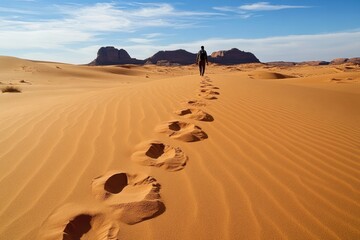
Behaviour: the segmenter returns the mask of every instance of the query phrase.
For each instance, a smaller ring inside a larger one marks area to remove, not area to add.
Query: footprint
[[[185,104],[190,105],[196,107],[202,107],[206,106],[206,103],[200,100],[197,100],[193,99],[195,100],[189,100],[185,102]]]
[[[197,95],[205,99],[210,100],[214,100],[219,99],[217,97],[212,94],[206,93],[200,93]]]
[[[200,88],[204,89],[208,89],[212,90],[210,89],[217,90],[219,89],[219,87],[216,87],[212,85],[201,85]]]
[[[130,174],[122,172],[112,171],[104,175],[94,179],[92,183],[92,192],[95,198],[100,201],[86,204],[66,204],[57,209],[45,220],[40,229],[37,239],[48,240],[60,239],[66,240],[94,239],[99,240],[116,240],[119,232],[119,222],[130,224],[134,224],[159,215],[165,211],[165,207],[161,200],[159,192],[160,186],[155,179],[149,176],[140,174]]]
[[[70,221],[66,226],[64,230],[63,239],[64,240],[73,240],[78,239],[80,240],[82,236],[91,230],[91,221],[93,216],[86,214],[80,214]]]
[[[208,138],[207,134],[199,127],[191,123],[183,122],[184,121],[173,120],[160,125],[156,128],[156,131],[163,133],[165,133],[171,138],[187,142],[191,142],[200,141]]]
[[[220,93],[216,91],[210,90],[212,89],[200,89],[201,94],[202,93],[206,93],[210,95],[220,95]]]
[[[209,83],[206,81],[202,81],[199,83],[205,86],[213,86],[213,84]]]
[[[209,77],[205,77],[205,81],[209,82],[213,82],[212,81]]]
[[[175,113],[181,116],[187,117],[188,118],[197,120],[202,121],[207,121],[209,122],[214,121],[214,118],[209,114],[199,109],[193,108],[187,108],[181,110],[175,111]]]
[[[128,180],[127,175],[126,173],[117,173],[119,174],[115,174],[108,178],[104,184],[104,190],[109,194],[108,197],[111,194],[117,194],[121,192],[128,184]]]
[[[55,210],[46,220],[41,227],[37,239],[48,240],[60,239],[65,240],[95,239],[106,240],[116,239],[119,231],[119,226],[117,223],[110,220],[111,218],[107,217],[106,213],[101,210],[101,207],[91,205],[66,204]]]
[[[117,220],[131,225],[159,215],[165,211],[165,207],[161,200],[159,192],[160,192],[160,186],[154,178],[143,174],[132,174],[114,171],[111,171],[103,175],[94,179],[92,183],[92,192],[95,198],[105,205],[109,207],[112,213],[112,216]]]
[[[205,99],[210,100],[214,100],[218,98],[214,95],[220,95],[220,93],[216,91],[209,89],[200,89],[200,93],[197,95]]]
[[[342,81],[342,79],[336,78],[332,78],[330,81],[338,82]]]
[[[159,141],[149,141],[141,144],[137,146],[137,150],[132,156],[132,160],[141,164],[147,166],[161,167],[168,171],[176,171],[180,170],[184,168],[188,159],[188,158],[180,148],[176,147],[176,148],[165,144]]]

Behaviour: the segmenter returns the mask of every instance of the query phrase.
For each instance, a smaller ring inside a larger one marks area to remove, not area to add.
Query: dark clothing
[[[197,57],[196,62],[199,63],[201,61],[206,61],[206,63],[208,62],[207,53],[205,50],[200,50],[197,55]]]
[[[203,49],[199,51],[197,55],[196,61],[199,66],[200,75],[203,76],[205,72],[205,66],[208,62],[207,54],[205,50],[203,50]]]
[[[200,60],[198,64],[199,66],[200,75],[203,76],[205,72],[206,61],[204,60]]]

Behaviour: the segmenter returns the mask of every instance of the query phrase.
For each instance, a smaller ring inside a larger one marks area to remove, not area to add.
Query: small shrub
[[[21,90],[19,88],[11,86],[7,86],[7,87],[2,88],[2,92],[4,93],[8,92],[13,93],[21,93]]]

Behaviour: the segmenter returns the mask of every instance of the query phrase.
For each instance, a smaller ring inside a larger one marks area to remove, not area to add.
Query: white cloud
[[[139,44],[149,44],[154,42],[155,40],[156,39],[146,38],[131,38],[129,39],[128,40],[128,41]]]
[[[38,60],[58,62],[66,63],[81,64],[86,64],[91,62],[96,56],[98,49],[102,46],[98,45],[95,45],[86,47],[74,49],[64,48],[54,50],[50,50],[45,52],[40,50],[36,50],[16,55],[16,57],[24,58],[25,59]]]
[[[144,37],[149,38],[154,38],[164,36],[166,35],[162,33],[150,33],[148,34],[143,34]]]
[[[223,12],[234,13],[238,14],[241,18],[246,19],[255,16],[253,12],[266,11],[273,11],[287,9],[310,8],[307,6],[285,5],[275,5],[271,4],[268,2],[259,2],[257,3],[241,5],[237,7],[226,6],[214,7],[212,8],[215,10]]]
[[[68,27],[79,29],[94,31],[111,32],[115,31],[124,32],[145,28],[150,26],[159,27],[180,27],[185,24],[194,23],[192,20],[198,17],[209,17],[214,15],[218,15],[220,13],[183,11],[176,10],[172,5],[166,3],[150,4],[130,4],[133,8],[126,8],[113,3],[98,3],[94,5],[82,7],[66,6],[59,6],[59,8],[65,17],[63,20]]]
[[[233,7],[223,6],[219,7],[213,7],[214,11],[215,10],[227,12],[234,12],[235,11]]]
[[[76,43],[89,41],[93,41],[92,35],[88,33],[79,31],[72,30],[56,29],[48,29],[44,30],[20,31],[16,31],[10,30],[0,31],[0,49],[6,50],[33,49],[53,49],[60,48],[68,44],[72,44]]]
[[[42,58],[55,61],[55,60],[76,63],[82,58],[84,63],[90,60],[88,55],[82,52],[78,55],[76,54],[81,46],[94,46],[109,36],[115,38],[114,34],[135,32],[142,29],[151,27],[164,28],[162,27],[179,28],[186,28],[195,27],[198,22],[216,15],[221,15],[218,13],[195,11],[180,11],[174,8],[171,4],[165,3],[118,3],[113,2],[109,3],[98,3],[91,5],[70,4],[62,5],[50,5],[46,6],[46,13],[51,11],[51,15],[47,15],[43,17],[45,9],[34,10],[30,11],[19,8],[0,8],[0,12],[7,12],[8,15],[0,16],[0,52],[25,57],[25,53],[19,54],[21,51],[26,52],[26,57],[31,58],[31,52],[35,58]],[[139,44],[152,44],[160,34],[156,33],[141,37],[128,39],[128,41]],[[96,55],[97,50],[91,53],[92,56]],[[30,13],[36,15],[29,18]],[[53,54],[56,50],[60,54]],[[14,14],[22,14],[17,16]],[[76,55],[76,59],[72,56]],[[66,60],[65,56],[69,56]]]
[[[147,18],[152,17],[156,17],[161,16],[168,15],[175,12],[175,10],[170,4],[166,4],[165,3],[161,4],[145,4],[147,5],[141,4],[144,6],[141,8],[133,11],[129,13],[134,16]]]
[[[242,10],[249,11],[270,11],[287,9],[304,8],[308,8],[307,6],[303,6],[285,5],[273,5],[268,2],[259,2],[257,3],[250,4],[239,6],[238,8]]]
[[[106,3],[98,3],[92,6],[87,6],[78,8],[68,7],[63,7],[62,10],[65,17],[62,23],[65,23],[67,28],[71,28],[80,29],[83,31],[104,32],[110,32],[115,31],[128,30],[132,23],[131,19],[127,18],[125,12],[121,9],[117,9],[114,4]]]
[[[36,12],[34,11],[25,10],[17,9],[12,8],[0,7],[0,12],[7,13],[23,14],[36,14]]]
[[[0,49],[7,49],[46,48],[57,47],[80,42],[94,41],[103,34],[121,32],[133,32],[143,28],[154,27],[170,27],[174,28],[193,27],[196,23],[195,18],[212,16],[215,13],[205,12],[178,11],[168,3],[154,4],[132,4],[130,9],[128,5],[124,6],[120,6],[114,3],[98,3],[90,6],[76,5],[60,5],[54,6],[53,16],[58,16],[51,19],[28,20],[23,17],[22,19],[14,19],[10,17],[0,17]],[[0,8],[0,10],[16,13],[20,13],[24,10],[5,8]],[[132,39],[138,42],[141,40]]]
[[[174,36],[172,34],[154,33],[150,33],[148,34],[141,34],[142,37],[136,38],[129,38],[121,40],[123,42],[130,42],[143,45],[150,44],[152,44],[158,41],[166,39],[168,37]]]

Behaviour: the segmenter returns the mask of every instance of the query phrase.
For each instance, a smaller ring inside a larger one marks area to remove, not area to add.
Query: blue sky
[[[196,53],[203,44],[210,55],[212,51],[229,49],[235,47],[241,50],[253,52],[262,62],[281,60],[285,61],[328,60],[338,57],[360,57],[360,0],[335,1],[331,0],[241,0],[237,1],[223,0],[180,0],[174,1],[140,0],[136,1],[110,0],[106,1],[94,0],[0,0],[0,55],[15,56],[23,58],[74,63],[88,63],[96,57],[97,50],[102,46],[113,46],[126,49],[132,57],[143,59],[152,55],[161,50],[184,49]]]

